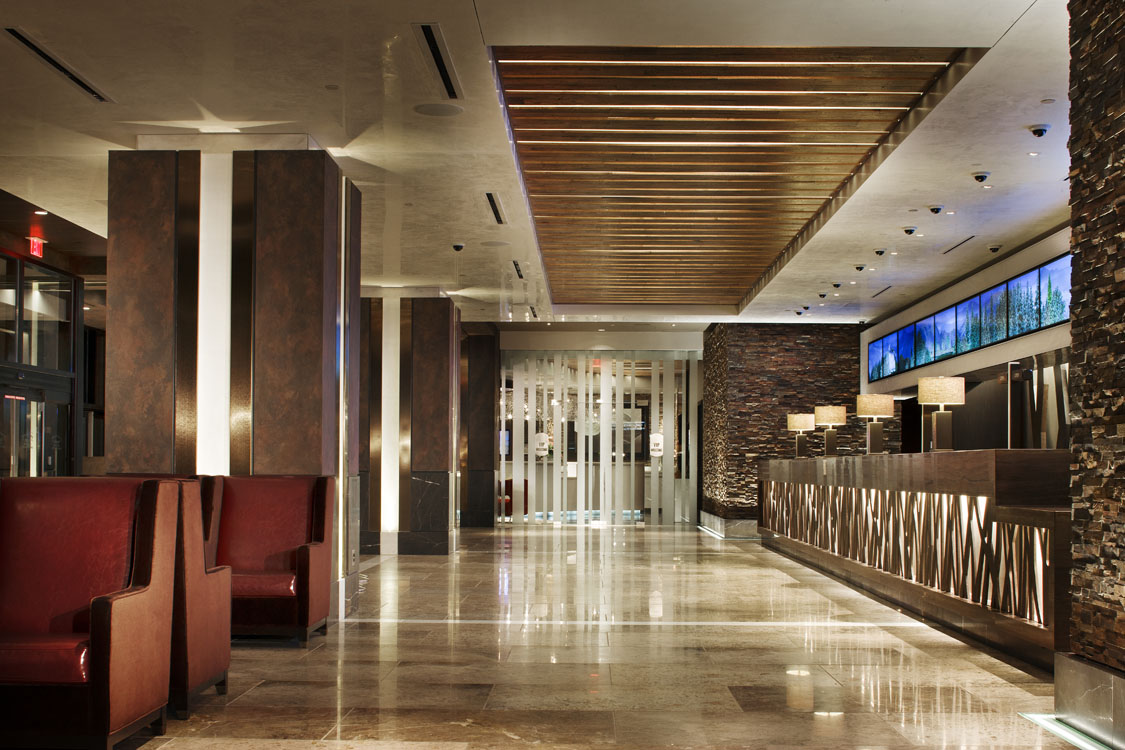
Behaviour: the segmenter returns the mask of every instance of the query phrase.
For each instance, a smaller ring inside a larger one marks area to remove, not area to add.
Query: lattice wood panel
[[[494,48],[502,90],[555,303],[734,304],[950,64],[960,50],[937,48],[680,48],[502,47]]]

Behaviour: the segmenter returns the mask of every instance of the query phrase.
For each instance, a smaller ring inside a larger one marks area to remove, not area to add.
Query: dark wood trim
[[[255,202],[256,157],[253,152],[235,152],[233,156],[231,304],[230,437],[230,474],[235,475],[250,475],[253,455],[254,283],[254,262],[256,227]]]
[[[201,164],[199,151],[178,151],[176,157],[174,280],[173,284],[175,331],[174,354],[174,402],[173,473],[192,474],[196,471],[198,316],[200,194]]]

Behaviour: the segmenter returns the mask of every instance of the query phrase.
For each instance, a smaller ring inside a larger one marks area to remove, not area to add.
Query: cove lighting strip
[[[1056,716],[1049,714],[1021,713],[1019,715],[1031,721],[1044,729],[1083,750],[1113,750],[1110,747],[1090,737],[1059,720]]]

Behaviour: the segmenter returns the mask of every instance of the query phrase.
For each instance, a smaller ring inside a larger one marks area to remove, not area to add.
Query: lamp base
[[[833,456],[837,455],[837,431],[833,428],[826,428],[824,431],[824,442],[825,456]]]
[[[866,431],[867,443],[867,454],[879,454],[884,452],[884,442],[883,427],[882,423],[877,421],[870,421],[867,425]]]
[[[949,451],[953,450],[953,436],[952,411],[939,410],[932,413],[932,429],[933,451]]]
[[[801,432],[796,435],[795,450],[795,457],[800,458],[807,457],[808,453],[807,436]]]

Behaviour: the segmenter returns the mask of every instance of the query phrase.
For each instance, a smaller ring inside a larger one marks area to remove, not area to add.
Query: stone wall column
[[[1072,246],[1072,278],[1070,396],[1072,450],[1073,556],[1070,627],[1072,655],[1060,654],[1056,660],[1056,715],[1114,748],[1125,748],[1125,369],[1121,366],[1125,345],[1125,123],[1119,114],[1125,109],[1125,93],[1121,85],[1125,64],[1121,54],[1121,40],[1125,35],[1125,3],[1120,0],[1070,0],[1070,123]]]
[[[474,330],[466,339],[468,373],[461,418],[465,423],[467,446],[465,473],[462,478],[463,494],[461,520],[461,527],[494,527],[496,514],[497,474],[499,463],[499,446],[498,433],[500,378],[500,352],[498,331],[478,332]]]

